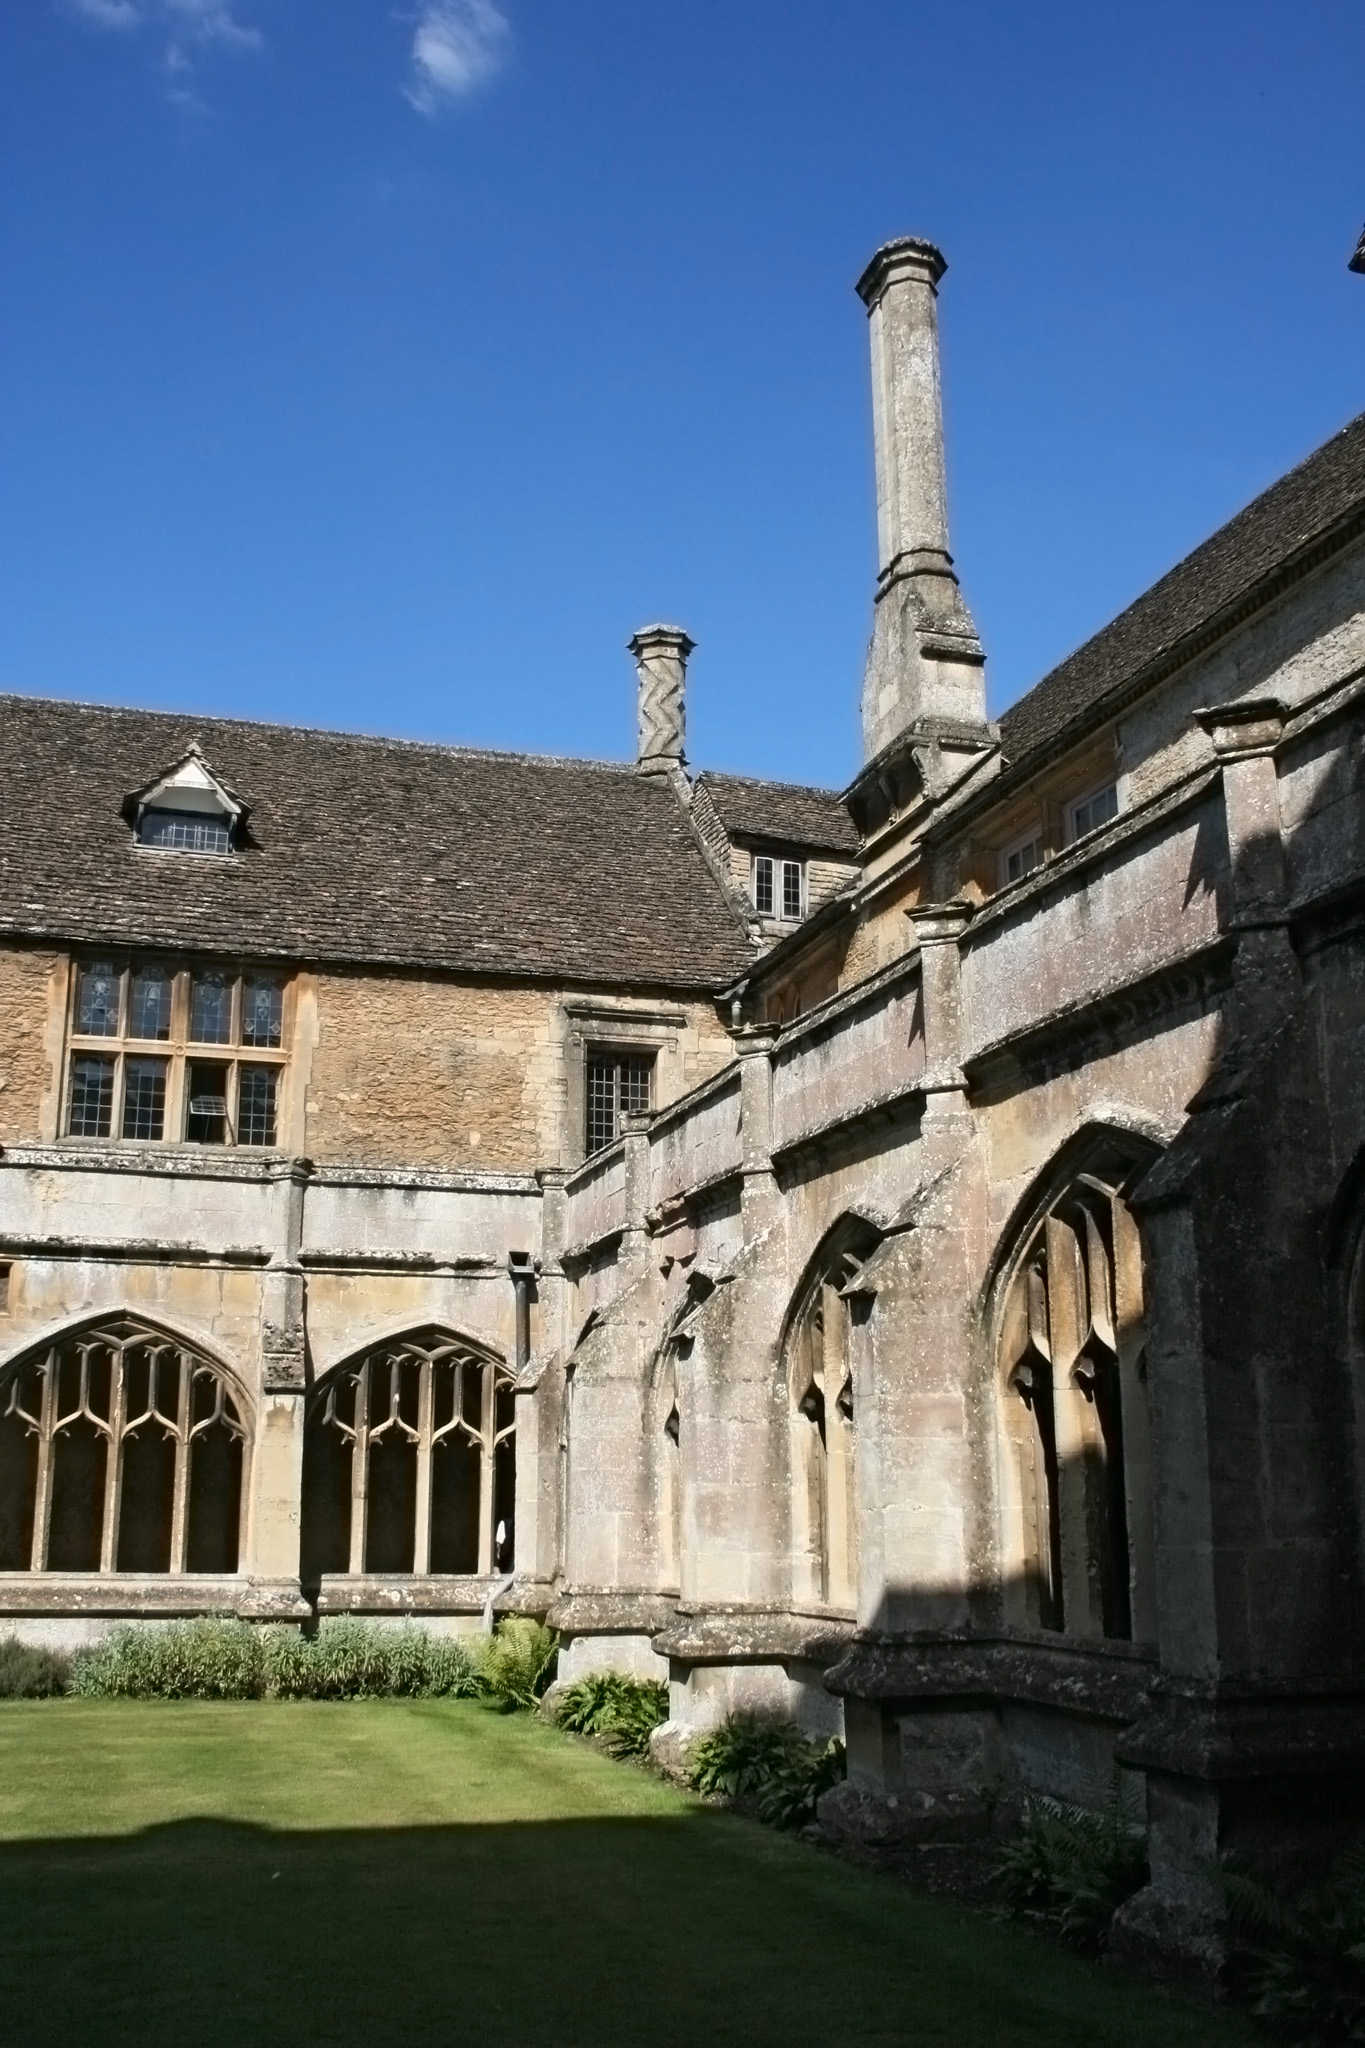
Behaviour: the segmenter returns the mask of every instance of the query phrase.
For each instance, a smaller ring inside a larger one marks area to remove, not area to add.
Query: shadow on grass
[[[361,2048],[402,2041],[573,2048],[622,2043],[871,2044],[1043,2044],[1218,2044],[1245,2038],[1222,2019],[1183,2008],[1087,1967],[1020,1933],[913,1896],[724,1816],[697,1812],[676,1817],[289,1833],[222,1821],[179,1821],[127,1836],[13,1843],[0,1848],[0,2009],[6,2043],[329,2044]]]

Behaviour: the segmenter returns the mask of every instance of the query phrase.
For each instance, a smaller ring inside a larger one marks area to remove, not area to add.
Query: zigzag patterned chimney
[[[655,624],[639,630],[627,644],[638,665],[638,730],[637,769],[644,773],[662,773],[682,766],[684,735],[684,693],[686,662],[695,644],[681,628]]]
[[[947,267],[941,252],[928,241],[907,237],[887,243],[874,257],[856,285],[870,315],[879,552],[874,622],[862,697],[865,760],[871,760],[901,734],[918,730],[928,737],[985,726],[984,654],[953,569],[948,540],[935,288]]]

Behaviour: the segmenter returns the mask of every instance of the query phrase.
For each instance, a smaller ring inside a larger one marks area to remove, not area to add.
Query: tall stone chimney
[[[865,758],[869,761],[903,733],[918,729],[927,736],[985,726],[984,655],[949,555],[936,299],[938,283],[947,267],[941,252],[927,241],[905,236],[880,248],[856,285],[870,316],[879,556],[874,625],[861,700]]]
[[[643,773],[663,773],[682,766],[684,737],[684,693],[686,662],[695,644],[681,628],[661,624],[642,628],[627,644],[638,665],[638,732],[637,769]]]

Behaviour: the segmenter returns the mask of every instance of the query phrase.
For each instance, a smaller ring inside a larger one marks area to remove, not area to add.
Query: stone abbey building
[[[823,1803],[825,1826],[878,1839],[971,1833],[1029,1787],[1104,1802],[1114,1773],[1149,1831],[1153,1882],[1126,1912],[1129,1943],[1199,1958],[1212,1936],[1209,1861],[1226,1844],[1323,1841],[1358,1811],[1365,1738],[1365,416],[1277,483],[994,723],[985,717],[984,655],[947,549],[936,317],[939,252],[910,238],[881,249],[859,283],[871,327],[880,560],[863,707],[866,765],[842,795],[685,769],[681,710],[688,637],[666,626],[638,633],[640,756],[629,768],[8,697],[0,701],[0,1629],[72,1644],[126,1617],[381,1615],[464,1629],[494,1610],[549,1614],[570,1674],[607,1666],[670,1678],[669,1743],[750,1702],[847,1734],[850,1780]]]

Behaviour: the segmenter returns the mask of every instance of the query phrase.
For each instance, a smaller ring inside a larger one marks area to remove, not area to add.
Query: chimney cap
[[[878,249],[858,280],[855,288],[870,312],[880,299],[889,283],[908,276],[927,283],[934,289],[948,267],[942,252],[932,243],[916,236],[903,236],[887,242]]]
[[[673,649],[685,660],[695,648],[696,644],[684,630],[674,625],[658,623],[640,628],[627,643],[628,652],[638,657],[656,648]]]

